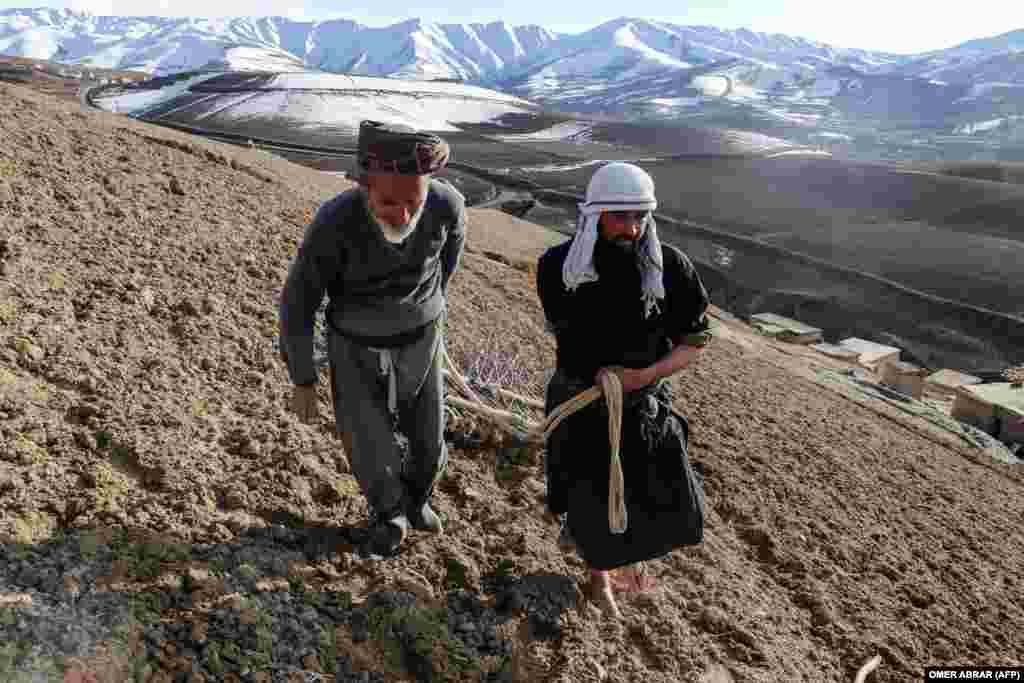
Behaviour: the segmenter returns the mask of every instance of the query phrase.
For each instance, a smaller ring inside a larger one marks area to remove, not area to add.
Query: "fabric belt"
[[[388,394],[387,401],[389,413],[394,417],[397,413],[397,379],[392,352],[390,348],[370,348],[370,350],[378,353],[379,363],[379,372],[382,376],[387,375],[387,390]]]

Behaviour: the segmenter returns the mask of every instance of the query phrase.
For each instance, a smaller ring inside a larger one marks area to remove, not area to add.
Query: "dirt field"
[[[280,515],[297,520],[295,534],[361,524],[364,509],[323,405],[318,425],[301,425],[284,410],[289,388],[283,367],[269,352],[275,321],[271,302],[312,211],[346,183],[282,161],[66,104],[18,86],[0,85],[0,135],[14,143],[0,148],[0,306],[0,409],[0,536],[6,550],[29,553],[61,529],[126,529],[192,548],[203,542],[236,549]],[[811,380],[828,359],[804,359],[728,322],[704,357],[675,380],[679,409],[690,419],[692,456],[707,468],[707,542],[652,563],[660,586],[651,596],[624,603],[625,623],[609,623],[585,601],[557,616],[558,638],[530,637],[528,604],[511,611],[504,628],[515,641],[516,683],[596,681],[659,683],[734,681],[753,683],[850,681],[862,662],[879,653],[883,663],[868,681],[917,683],[925,665],[1021,665],[1024,649],[1023,472],[993,463],[895,416],[856,404]],[[360,563],[345,550],[290,565],[309,593],[348,592],[356,601],[385,586],[414,590],[426,604],[445,604],[451,559],[467,569],[468,589],[487,601],[484,578],[500,569],[514,579],[543,576],[582,578],[580,561],[556,549],[556,528],[541,517],[542,461],[520,462],[513,477],[496,477],[494,449],[453,449],[451,467],[436,498],[449,527],[442,540],[417,535],[398,559]],[[468,253],[451,287],[449,350],[458,363],[470,352],[515,352],[529,379],[514,389],[537,397],[554,352],[536,297],[530,263],[559,236],[494,212],[471,211]],[[193,635],[206,608],[162,611],[161,620]],[[348,624],[337,624],[337,646],[374,663],[374,641],[354,645]],[[150,580],[109,586],[151,597],[174,589]],[[151,681],[175,680],[178,664],[160,655]],[[413,680],[411,673],[390,671],[387,683]],[[224,582],[202,584],[213,600]],[[192,560],[196,572],[214,568]]]

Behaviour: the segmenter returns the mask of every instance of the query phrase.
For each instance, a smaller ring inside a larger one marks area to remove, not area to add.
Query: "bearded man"
[[[294,387],[292,409],[307,423],[317,416],[317,374],[313,361],[314,316],[326,293],[329,298],[327,313],[331,392],[337,430],[371,512],[369,532],[362,549],[365,554],[385,557],[395,554],[410,528],[440,533],[443,524],[428,502],[446,463],[442,366],[447,287],[459,264],[465,241],[466,217],[465,200],[455,188],[430,176],[446,166],[451,152],[444,139],[403,126],[363,120],[358,136],[359,187],[345,192],[324,204],[308,227],[284,287],[280,307],[281,349]]]
[[[608,403],[602,398],[567,418],[548,439],[546,461],[548,513],[564,519],[559,544],[566,550],[574,547],[590,568],[593,596],[607,612],[620,617],[609,572],[664,555],[676,548],[703,541],[704,499],[701,476],[687,458],[688,423],[675,409],[667,378],[688,366],[708,343],[712,334],[705,313],[710,301],[692,262],[678,249],[660,243],[652,213],[657,206],[652,177],[635,165],[615,161],[598,169],[589,183],[574,238],[548,250],[538,259],[537,288],[549,329],[556,337],[556,368],[547,388],[546,413],[600,381],[604,373],[616,373],[623,389],[620,453],[628,524],[623,534],[610,529],[608,508],[611,453],[608,432]]]

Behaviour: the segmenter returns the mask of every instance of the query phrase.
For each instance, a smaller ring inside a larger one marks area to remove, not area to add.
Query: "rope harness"
[[[601,386],[593,386],[561,404],[540,422],[531,421],[511,411],[494,408],[483,403],[460,373],[442,345],[443,360],[446,367],[443,372],[466,398],[451,396],[445,397],[448,403],[474,412],[488,419],[496,426],[517,440],[536,446],[542,446],[562,421],[601,397],[606,397],[609,415],[609,440],[611,447],[611,459],[609,475],[609,526],[612,533],[621,534],[625,532],[628,524],[624,493],[624,480],[619,452],[621,440],[622,402],[622,387],[619,378],[613,373],[603,373]],[[541,410],[546,407],[543,403],[497,387],[498,394]]]

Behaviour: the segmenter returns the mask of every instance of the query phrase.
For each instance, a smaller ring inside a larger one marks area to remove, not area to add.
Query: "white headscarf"
[[[589,183],[585,202],[579,205],[580,214],[576,233],[563,267],[563,282],[571,293],[581,284],[600,280],[593,263],[594,248],[599,238],[599,222],[602,211],[646,211],[642,228],[643,232],[635,251],[642,276],[642,296],[645,307],[645,318],[653,312],[660,312],[656,301],[665,298],[663,279],[663,263],[661,247],[652,213],[657,207],[653,181],[647,173],[635,165],[622,162],[613,162],[604,166],[596,172]]]

